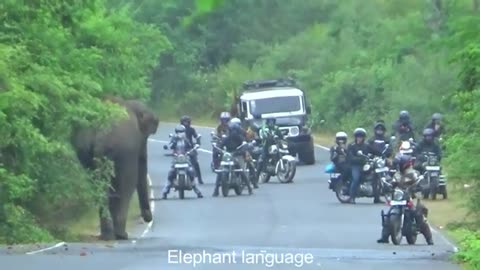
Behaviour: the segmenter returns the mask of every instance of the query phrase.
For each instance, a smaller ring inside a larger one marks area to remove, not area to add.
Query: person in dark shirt
[[[341,131],[343,132],[337,132],[335,137],[335,141],[336,145],[332,146],[330,149],[330,159],[333,163],[335,166],[337,172],[341,174],[342,174],[343,178],[347,172],[347,144],[348,136],[345,132]]]
[[[362,128],[357,128],[354,132],[354,139],[355,141],[350,144],[347,149],[347,159],[351,168],[352,179],[349,193],[350,197],[349,202],[355,204],[355,200],[357,191],[359,186],[362,169],[365,164],[367,160],[365,156],[363,156],[369,154],[370,151],[368,146],[365,142],[366,135],[366,130]],[[357,152],[362,151],[362,156]]]
[[[197,144],[201,145],[201,141],[200,139],[201,137],[191,125],[191,117],[186,115],[181,117],[180,122],[186,129],[186,138],[190,143],[192,145]],[[203,184],[203,181],[201,173],[200,166],[198,162],[198,153],[195,151],[192,155],[192,166],[194,167],[199,184]],[[193,141],[195,138],[195,142]]]

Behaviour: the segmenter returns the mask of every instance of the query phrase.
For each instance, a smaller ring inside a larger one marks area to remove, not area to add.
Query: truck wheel
[[[315,154],[313,148],[310,150],[307,151],[309,152],[299,152],[299,160],[304,163],[308,165],[312,165],[315,164]]]

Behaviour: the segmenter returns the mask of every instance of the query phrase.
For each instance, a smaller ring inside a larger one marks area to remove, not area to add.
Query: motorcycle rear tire
[[[335,188],[335,192],[336,196],[339,201],[339,202],[344,203],[348,203],[350,199],[350,196],[346,199],[341,198],[342,194],[342,191],[345,185],[344,181],[340,180],[339,180],[336,185]],[[348,189],[348,186],[347,187]]]
[[[179,176],[179,180],[178,182],[180,186],[179,186],[178,190],[179,194],[179,198],[182,200],[184,199],[185,193],[184,194],[185,190],[181,187],[184,186],[186,183],[186,176],[184,175],[179,175],[178,178]]]

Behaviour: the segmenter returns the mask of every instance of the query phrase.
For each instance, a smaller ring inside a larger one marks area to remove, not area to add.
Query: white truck
[[[273,117],[276,119],[276,123],[286,138],[289,146],[290,153],[294,156],[298,155],[299,160],[303,163],[311,165],[315,163],[315,155],[313,137],[310,129],[307,125],[307,115],[311,114],[311,107],[307,104],[307,100],[304,91],[298,88],[295,81],[291,79],[277,79],[275,80],[247,81],[243,85],[243,90],[237,101],[236,108],[242,121],[247,121],[249,125],[258,127],[262,125],[263,119]]]

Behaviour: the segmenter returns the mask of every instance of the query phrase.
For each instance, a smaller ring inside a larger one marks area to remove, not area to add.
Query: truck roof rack
[[[296,87],[296,82],[294,79],[288,78],[282,78],[278,79],[261,80],[253,81],[247,81],[243,83],[243,89],[246,90],[257,90],[265,88],[278,87]]]

